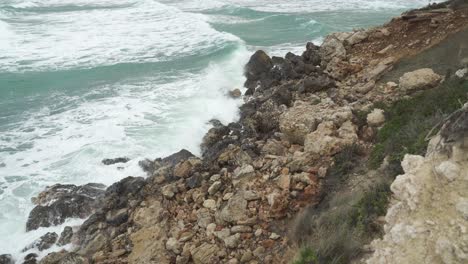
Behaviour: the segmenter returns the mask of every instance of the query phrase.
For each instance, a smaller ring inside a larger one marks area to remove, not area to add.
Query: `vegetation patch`
[[[389,157],[389,163],[400,163],[405,154],[425,155],[427,144],[426,137],[434,127],[441,123],[449,114],[458,109],[467,101],[468,86],[468,82],[462,82],[453,80],[446,82],[435,89],[425,91],[420,94],[408,99],[401,100],[391,105],[387,105],[383,106],[387,117],[387,121],[383,127],[379,130],[376,143],[371,153],[369,160],[370,167],[374,169],[378,168],[382,163],[385,157]]]

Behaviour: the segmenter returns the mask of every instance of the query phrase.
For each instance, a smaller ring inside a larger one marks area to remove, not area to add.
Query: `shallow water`
[[[300,54],[307,41],[319,42],[328,32],[343,31],[380,24],[407,8],[424,5],[428,1],[378,0],[294,0],[290,1],[268,0],[177,1],[131,0],[3,0],[0,4],[0,254],[9,253],[21,258],[20,250],[34,239],[51,230],[60,232],[61,227],[45,228],[25,234],[25,223],[32,206],[30,198],[50,184],[100,182],[108,185],[128,175],[143,175],[136,163],[144,157],[153,158],[166,155],[185,147],[196,154],[203,135],[209,128],[208,120],[215,118],[227,123],[237,119],[237,109],[241,102],[225,97],[228,91],[243,85],[243,67],[252,51],[261,48],[274,55],[283,55],[290,50]],[[102,158],[131,157],[130,163],[105,166],[101,164]],[[76,224],[80,220],[70,220]]]

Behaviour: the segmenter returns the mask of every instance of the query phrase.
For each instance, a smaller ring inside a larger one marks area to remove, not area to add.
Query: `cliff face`
[[[57,215],[64,219],[73,207],[68,201],[81,197],[87,202],[77,206],[86,206],[80,217],[89,217],[81,227],[74,227],[73,233],[74,253],[62,252],[49,254],[39,263],[65,263],[59,259],[73,259],[72,263],[285,263],[291,262],[291,248],[296,249],[295,241],[289,238],[292,219],[307,206],[320,207],[330,188],[329,177],[341,154],[356,146],[363,150],[362,159],[366,158],[375,142],[376,135],[386,119],[384,111],[372,105],[377,102],[391,103],[435,87],[441,82],[443,73],[420,67],[404,76],[400,83],[381,82],[380,78],[397,66],[400,59],[433,47],[451,34],[456,34],[468,26],[468,9],[452,9],[442,8],[409,12],[382,27],[346,33],[338,33],[328,36],[320,48],[309,42],[303,55],[288,53],[285,58],[271,57],[261,51],[254,53],[246,67],[246,85],[245,103],[240,109],[240,121],[228,125],[213,120],[213,127],[205,136],[201,147],[204,156],[196,157],[184,150],[168,157],[142,161],[140,165],[148,174],[147,178],[130,177],[112,185],[105,191],[95,190],[92,203],[80,188],[69,186],[69,191],[56,187],[61,193],[41,194],[43,200],[50,196],[53,200],[41,205],[41,214],[31,214],[29,222],[34,223],[41,219],[56,219]],[[396,230],[396,237],[385,236],[384,240],[374,243],[376,252],[367,262],[372,263],[390,256],[385,248],[397,248],[396,242],[410,243],[406,235],[421,237],[420,249],[422,253],[426,231],[429,227],[447,223],[455,229],[446,233],[433,247],[449,257],[463,259],[465,244],[446,243],[457,234],[464,234],[461,209],[466,215],[466,200],[462,199],[464,176],[458,176],[443,189],[437,192],[438,178],[429,177],[430,159],[408,157],[404,166],[407,173],[424,174],[424,179],[408,175],[400,177],[392,188],[403,201],[388,213],[399,212],[396,216],[388,216],[387,231]],[[456,155],[442,163],[443,157],[435,155],[439,170],[453,171],[454,163],[461,172],[467,164]],[[401,214],[422,221],[420,227],[414,222],[405,224]],[[445,191],[452,187],[460,193],[445,197]],[[452,203],[447,215],[441,206]],[[445,228],[433,229],[435,233],[443,235]],[[434,192],[432,197],[424,192],[426,187]],[[56,223],[42,222],[33,228]],[[461,60],[449,66],[460,68]],[[428,203],[433,198],[438,198],[437,203]],[[419,180],[424,181],[422,186],[416,184]],[[449,216],[456,220],[453,225]],[[422,212],[416,217],[413,212]],[[348,188],[355,191],[360,188]]]
[[[372,243],[372,247],[375,251],[365,263],[466,263],[468,258],[468,151],[466,129],[451,132],[450,136],[456,136],[456,141],[447,142],[447,138],[437,136],[431,141],[428,152],[425,157],[412,155],[406,155],[402,163],[405,174],[398,176],[390,187],[394,195],[391,204],[385,217],[385,234],[383,238]],[[456,115],[462,118],[455,121],[462,127],[468,122],[466,118],[467,104],[461,112]]]

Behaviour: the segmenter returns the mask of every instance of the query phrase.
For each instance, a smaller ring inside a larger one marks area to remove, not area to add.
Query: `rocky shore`
[[[329,180],[330,174],[337,162],[337,156],[351,146],[358,146],[362,151],[362,159],[368,159],[379,130],[386,122],[386,110],[375,106],[379,103],[392,103],[437,87],[449,78],[465,81],[468,75],[468,43],[460,42],[452,64],[440,69],[432,69],[431,65],[417,64],[411,71],[399,72],[405,59],[435,49],[452,36],[468,36],[468,8],[465,1],[449,1],[443,4],[408,12],[381,27],[328,35],[320,47],[308,42],[302,55],[289,53],[284,57],[271,57],[263,51],[255,52],[245,67],[245,91],[239,121],[227,125],[212,119],[213,126],[203,138],[201,158],[185,150],[164,158],[143,160],[139,163],[148,177],[129,177],[108,187],[92,183],[81,186],[56,184],[41,193],[32,201],[37,206],[31,211],[26,227],[27,231],[64,223],[67,218],[87,219],[81,226],[66,227],[61,234],[47,233],[24,250],[44,251],[55,245],[73,244],[74,250],[52,253],[39,260],[34,252],[16,263],[181,263],[291,263],[301,245],[293,224],[305,210],[320,208],[333,188]],[[419,206],[419,202],[411,203],[408,199],[415,194],[406,182],[412,179],[411,172],[423,170],[424,157],[417,157],[417,167],[410,157],[405,159],[403,167],[407,176],[398,177],[391,191],[409,207],[405,214]],[[462,263],[468,256],[466,241],[454,250],[450,241],[459,233],[448,233],[445,239],[437,242],[437,250],[431,254],[431,263]],[[379,242],[375,242],[369,254],[356,259],[356,263],[403,263],[387,257],[402,246],[390,233]],[[464,216],[455,223],[466,237],[466,191],[455,186],[462,197],[455,208]],[[397,209],[394,205],[387,214],[385,230],[395,232],[399,216],[392,215]],[[452,163],[442,163],[441,173],[451,182]],[[127,162],[128,158],[106,159],[105,164]],[[0,264],[13,262],[10,255],[0,255]],[[392,244],[394,251],[386,251],[387,244]],[[398,80],[385,80],[393,75],[398,76]],[[419,263],[415,255],[412,263]],[[238,90],[231,94],[238,96]]]

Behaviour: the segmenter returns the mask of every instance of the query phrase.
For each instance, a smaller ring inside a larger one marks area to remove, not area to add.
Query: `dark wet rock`
[[[84,218],[90,215],[97,206],[95,202],[97,198],[104,194],[103,185],[101,184],[87,184],[82,186],[57,184],[48,188],[32,201],[37,205],[30,213],[26,225],[26,231],[34,230],[40,227],[47,227],[57,225],[64,223],[67,218]]]
[[[53,246],[56,242],[58,238],[58,234],[54,232],[48,232],[35,241],[30,245],[23,249],[23,253],[24,252],[31,249],[36,248],[40,251],[42,251],[48,249]]]
[[[62,232],[59,239],[57,243],[58,246],[62,246],[66,245],[70,243],[73,236],[73,231],[72,227],[68,226],[66,226]]]
[[[144,192],[142,191],[147,183],[145,179],[141,177],[128,177],[110,186],[106,191],[104,195],[100,200],[100,208],[83,223],[76,235],[79,244],[78,253],[86,255],[91,254],[100,250],[107,245],[109,241],[119,234],[126,233],[128,222],[129,213],[141,202],[144,196]]]
[[[36,264],[39,262],[37,261],[38,255],[34,253],[29,253],[31,254],[26,255],[24,259],[23,264]]]
[[[262,80],[267,79],[268,75],[270,71],[273,67],[273,63],[271,58],[262,50],[259,50],[253,54],[245,67],[245,75],[247,78],[245,85],[245,87],[250,88],[254,88],[257,86],[257,82]]]
[[[303,59],[306,64],[310,64],[316,66],[320,65],[321,61],[321,58],[319,54],[319,50],[320,48],[312,43],[313,42],[309,42],[306,46],[306,50],[302,55]]]
[[[322,75],[315,76],[311,77],[308,77],[304,79],[303,84],[299,91],[299,92],[304,93],[310,93],[319,91],[327,89],[335,86],[335,84],[333,80],[323,73]]]
[[[205,135],[203,138],[201,146],[202,153],[203,153],[212,147],[218,142],[222,140],[225,136],[229,135],[230,130],[229,127],[225,126],[218,121],[216,120],[218,122],[213,122],[214,127],[209,130]]]
[[[57,252],[51,253],[44,257],[39,263],[40,264],[89,264],[90,262],[85,258],[84,257],[72,252],[62,251],[61,252]]]
[[[6,164],[4,163],[0,163],[0,168],[5,167],[6,167]]]
[[[186,182],[187,186],[192,189],[195,188],[200,187],[203,180],[203,177],[198,173],[197,173],[187,179]]]
[[[142,169],[144,172],[148,173],[152,173],[154,170],[153,163],[152,161],[148,159],[145,159],[140,161],[139,160],[138,164]]]
[[[105,165],[112,165],[118,163],[126,163],[131,160],[130,159],[126,157],[121,157],[117,158],[111,159],[106,159],[102,160],[102,163]]]
[[[190,158],[195,157],[192,153],[187,150],[183,149],[183,150],[164,158],[162,160],[163,163],[172,166],[174,166],[182,161],[187,160]]]
[[[1,255],[0,256],[0,264],[14,264],[14,262],[12,256],[9,254],[3,254]]]

